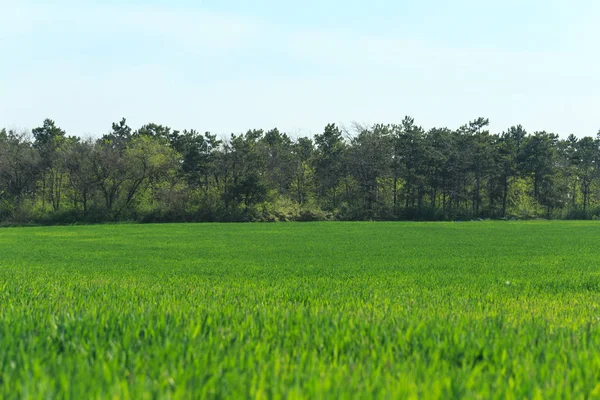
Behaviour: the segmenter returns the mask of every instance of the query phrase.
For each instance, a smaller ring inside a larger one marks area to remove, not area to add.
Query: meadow
[[[0,398],[54,398],[150,398],[441,398],[600,398],[600,222],[523,222],[413,223],[326,222],[322,223],[119,225],[16,228],[0,229]]]

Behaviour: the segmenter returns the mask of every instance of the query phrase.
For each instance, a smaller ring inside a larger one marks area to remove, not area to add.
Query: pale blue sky
[[[0,127],[31,128],[50,116],[70,134],[98,136],[108,131],[112,122],[126,116],[133,127],[149,122],[163,123],[178,129],[191,128],[223,134],[254,128],[278,127],[296,136],[319,132],[328,121],[349,125],[354,121],[367,124],[400,122],[404,115],[411,115],[425,128],[440,126],[456,127],[479,116],[490,117],[492,130],[498,132],[520,122],[530,131],[547,130],[561,134],[594,135],[600,128],[600,2],[596,0],[470,0],[372,1],[179,0],[62,1],[0,0]]]

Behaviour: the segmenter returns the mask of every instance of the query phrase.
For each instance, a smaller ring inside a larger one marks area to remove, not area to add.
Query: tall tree
[[[70,146],[79,139],[75,137],[67,138],[65,131],[57,126],[54,121],[50,119],[43,120],[43,125],[32,130],[35,141],[34,146],[38,151],[40,155],[41,187],[42,208],[45,208],[46,200],[50,203],[54,211],[58,211],[61,206],[61,202],[63,195],[63,190],[67,181],[66,155]]]
[[[583,210],[586,214],[589,204],[591,188],[598,175],[596,162],[598,158],[598,143],[591,137],[585,137],[577,141],[575,148],[576,150],[573,156],[573,160],[576,167],[577,173],[579,180],[583,203]]]
[[[280,132],[276,127],[274,129],[267,131],[261,140],[264,154],[266,171],[266,182],[268,186],[276,189],[279,195],[286,195],[294,178],[293,151],[292,142],[288,135]]]
[[[322,200],[329,199],[329,201],[323,204],[326,209],[335,209],[338,204],[338,194],[337,189],[344,173],[344,152],[346,146],[343,139],[341,130],[334,124],[328,124],[325,128],[323,133],[315,135],[316,152],[315,163],[315,176],[317,180],[319,196]]]
[[[506,217],[508,195],[509,193],[511,182],[518,177],[522,168],[524,157],[523,149],[527,133],[525,129],[520,125],[511,127],[500,135],[500,138],[497,144],[498,148],[497,158],[500,169],[500,176],[502,187],[502,204],[501,213],[502,217]]]
[[[449,163],[453,150],[454,145],[451,130],[444,128],[434,128],[426,133],[424,148],[426,152],[427,184],[430,189],[431,207],[433,211],[436,211],[438,206],[438,198],[441,194],[442,209],[446,210],[447,199],[450,187],[451,177],[451,167]]]
[[[426,168],[424,164],[425,159],[424,138],[424,131],[422,127],[416,125],[413,117],[406,116],[399,127],[392,128],[393,154],[393,160],[392,164],[394,180],[394,192],[396,192],[396,177],[399,176],[403,182],[403,195],[406,209],[412,209],[412,213],[416,212],[420,214],[422,207],[422,201],[425,194],[425,182]]]
[[[314,146],[313,142],[310,138],[300,137],[293,145],[292,152],[293,150],[294,182],[296,202],[301,205],[305,204],[310,195],[310,189],[312,189],[312,185],[310,183],[310,177],[312,177],[313,173],[311,166],[311,161],[314,154]]]
[[[39,159],[37,153],[24,133],[18,133],[12,130],[8,131],[4,129],[0,131],[0,198],[13,209],[20,207],[24,199],[33,195],[35,188],[35,183],[38,177],[39,169]]]
[[[349,151],[349,170],[358,182],[362,196],[362,212],[365,217],[371,219],[380,217],[379,209],[382,205],[379,200],[379,185],[380,179],[387,175],[389,170],[391,157],[390,134],[391,127],[380,123],[370,128],[362,128],[356,137],[351,140],[351,145]]]
[[[57,143],[57,139],[64,138],[66,134],[65,131],[58,127],[53,120],[49,119],[45,119],[41,127],[34,128],[32,131],[33,136],[35,140],[34,146],[40,150],[51,150]]]
[[[224,164],[225,172],[225,190],[223,194],[226,209],[232,212],[241,205],[244,213],[244,218],[248,218],[253,207],[267,198],[268,191],[264,181],[265,171],[265,162],[263,154],[260,150],[260,140],[265,133],[261,130],[249,130],[243,135],[232,135],[230,142],[225,144]]]
[[[475,216],[479,216],[482,202],[482,189],[491,169],[493,157],[493,153],[491,145],[492,141],[489,130],[485,129],[489,124],[489,120],[485,118],[478,118],[461,127],[459,131],[464,135],[465,139],[466,148],[464,149],[468,158],[466,162],[468,174],[473,178],[471,194],[472,208]]]
[[[90,140],[83,141],[77,141],[67,150],[66,159],[66,166],[69,176],[69,181],[73,194],[73,202],[76,207],[80,206],[85,218],[90,208],[91,202],[97,189],[97,177],[94,172],[93,156],[94,150],[94,141]]]
[[[556,147],[558,140],[557,135],[543,131],[537,132],[527,138],[524,148],[524,171],[531,176],[533,180],[533,194],[535,199],[543,206],[547,207],[549,211],[557,202],[557,193],[550,190],[551,186],[549,183],[555,180],[555,164],[557,153]]]
[[[117,123],[113,123],[111,133],[106,134],[102,137],[102,141],[108,143],[117,148],[124,150],[132,137],[132,129],[128,126],[125,118],[123,118]]]

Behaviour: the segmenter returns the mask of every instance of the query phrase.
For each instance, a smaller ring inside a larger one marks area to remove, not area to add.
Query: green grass
[[[0,234],[0,398],[397,398],[540,398],[591,397],[600,395],[600,223],[588,222],[484,222],[480,223],[360,223],[129,225],[1,229]]]

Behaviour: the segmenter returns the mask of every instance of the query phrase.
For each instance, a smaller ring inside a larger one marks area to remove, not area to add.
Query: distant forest
[[[600,213],[600,136],[578,138],[573,135],[563,139],[549,132],[528,133],[522,126],[514,126],[501,133],[489,133],[487,119],[479,118],[455,130],[444,128],[423,129],[408,116],[400,124],[364,126],[354,125],[350,132],[330,124],[312,138],[293,138],[278,130],[252,130],[220,140],[216,135],[189,130],[178,131],[162,125],[148,124],[134,131],[124,120],[113,124],[111,132],[96,140],[70,136],[50,119],[30,132],[0,131],[0,222],[4,224],[35,224],[92,223],[116,221],[161,222],[199,221],[420,220],[459,220],[482,218],[506,218],[597,219]]]

